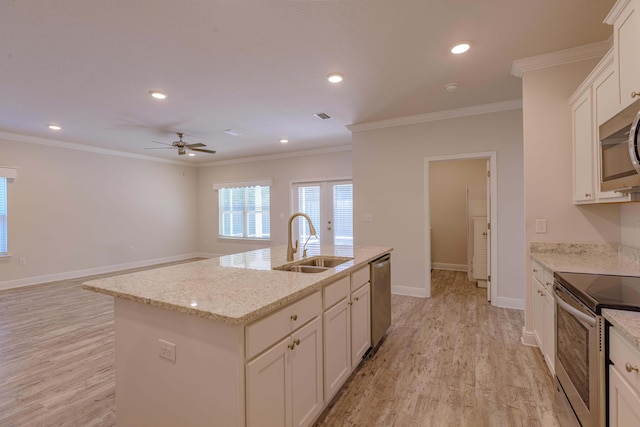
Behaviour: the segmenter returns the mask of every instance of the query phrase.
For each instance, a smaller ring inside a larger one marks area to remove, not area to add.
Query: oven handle
[[[560,296],[554,288],[554,292],[556,297],[555,299],[559,306],[561,307],[577,318],[579,320],[581,320],[586,323],[591,327],[595,327],[596,323],[596,319],[580,311],[569,304],[563,300],[561,296]]]

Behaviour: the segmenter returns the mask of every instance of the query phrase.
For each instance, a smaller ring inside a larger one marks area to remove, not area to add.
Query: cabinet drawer
[[[369,264],[351,274],[351,291],[358,289],[370,280],[370,271]]]
[[[341,300],[345,298],[349,295],[350,291],[350,278],[347,276],[335,282],[324,287],[323,291],[324,295],[324,308],[325,310],[331,307]]]
[[[618,333],[614,327],[610,327],[609,358],[614,364],[616,369],[628,383],[634,387],[637,393],[640,391],[640,374],[637,369],[640,369],[640,352],[633,347]],[[631,371],[627,371],[627,364]]]
[[[302,326],[315,317],[321,314],[322,310],[322,300],[320,292],[318,291],[271,314],[247,326],[245,335],[246,345],[246,358],[250,359],[293,331]]]

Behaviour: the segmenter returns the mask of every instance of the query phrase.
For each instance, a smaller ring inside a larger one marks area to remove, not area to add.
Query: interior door
[[[337,180],[333,181],[305,182],[293,184],[292,199],[293,213],[302,212],[308,214],[316,230],[318,238],[311,238],[307,222],[303,220],[298,220],[298,225],[294,230],[294,235],[302,244],[309,239],[307,247],[320,244],[341,246],[339,245],[353,246],[353,188],[351,180]]]
[[[487,211],[486,216],[488,220],[487,227],[487,240],[486,238],[487,246],[487,255],[486,259],[487,265],[486,269],[487,273],[487,301],[491,301],[491,286],[492,288],[491,279],[491,237],[492,233],[491,214],[491,176],[490,161],[488,158],[486,161],[486,168],[487,172],[486,177],[486,191],[487,195],[486,200]]]

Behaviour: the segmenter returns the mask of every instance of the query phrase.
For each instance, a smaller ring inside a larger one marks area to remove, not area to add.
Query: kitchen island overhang
[[[364,246],[350,247],[321,246],[308,256],[348,257],[352,260],[320,273],[303,273],[273,270],[286,263],[286,247],[282,246],[220,257],[86,282],[83,287],[88,290],[114,296],[116,356],[116,405],[119,425],[173,425],[177,424],[247,426],[245,398],[247,384],[246,326],[290,306],[299,306],[305,300],[321,300],[323,287],[349,276],[383,254],[391,252],[393,248]],[[174,344],[173,355],[175,362],[159,355],[166,350],[165,343]],[[321,310],[315,317],[322,318]]]

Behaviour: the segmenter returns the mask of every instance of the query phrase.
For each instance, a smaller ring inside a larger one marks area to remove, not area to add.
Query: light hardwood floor
[[[484,292],[466,280],[464,273],[434,270],[432,284],[433,296],[430,300],[392,296],[393,322],[387,337],[375,355],[364,362],[319,422],[317,426],[576,426],[572,416],[556,392],[538,349],[523,346],[520,342],[523,312],[492,307],[485,301]],[[83,279],[74,280],[0,292],[0,426],[115,426],[113,298],[81,290]]]

